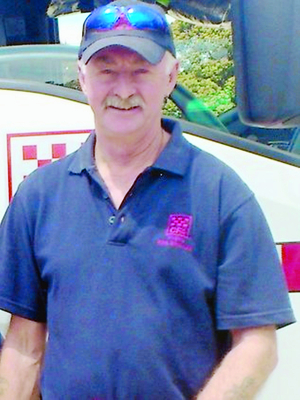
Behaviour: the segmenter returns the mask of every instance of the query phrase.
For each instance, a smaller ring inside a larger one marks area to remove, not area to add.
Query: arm
[[[34,400],[39,398],[38,382],[40,373],[40,368],[42,363],[46,339],[46,324],[33,321],[16,316],[12,316],[10,326],[1,352],[0,369],[0,400]]]
[[[232,347],[203,389],[198,395],[197,400],[253,400],[261,387],[276,365],[277,361],[276,333],[274,326],[267,326],[265,327],[240,329],[232,331]]]

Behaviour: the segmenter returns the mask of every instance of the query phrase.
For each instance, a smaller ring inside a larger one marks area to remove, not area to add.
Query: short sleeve
[[[33,225],[23,206],[21,197],[17,193],[7,210],[1,223],[0,230],[0,308],[13,314],[26,318],[40,322],[46,322],[46,297],[38,267],[35,261],[33,247]]]
[[[217,298],[216,307],[217,323],[218,329],[232,329],[276,324],[279,327],[294,322],[294,318],[290,303],[284,275],[268,224],[254,196],[253,194],[246,199],[227,216],[222,223],[222,230],[220,254],[220,261],[218,271]]]

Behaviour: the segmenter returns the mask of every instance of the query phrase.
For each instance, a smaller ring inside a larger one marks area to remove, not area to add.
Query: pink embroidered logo
[[[180,214],[172,214],[169,216],[167,228],[165,232],[166,237],[162,239],[158,239],[156,243],[160,246],[167,247],[181,248],[187,251],[192,251],[193,246],[187,243],[190,238],[190,233],[192,225],[192,216],[188,215]]]

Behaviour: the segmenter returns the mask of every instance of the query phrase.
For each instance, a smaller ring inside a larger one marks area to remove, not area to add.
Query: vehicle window
[[[66,86],[72,86],[72,83],[77,80],[77,66],[76,62],[77,54],[77,47],[69,46],[48,45],[30,46],[12,46],[0,48],[0,79],[7,79],[35,81],[52,84]]]
[[[181,63],[178,86],[164,106],[165,115],[183,119],[232,134],[236,139],[240,138],[260,143],[278,151],[278,159],[280,159],[282,151],[294,155],[299,164],[300,150],[300,139],[299,128],[285,129],[270,129],[245,125],[240,119],[237,110],[235,99],[235,83],[233,57],[233,49],[231,25],[229,22],[214,25],[207,23],[190,23],[179,20],[175,20],[172,24],[177,51],[177,55]],[[25,45],[17,46],[0,47],[0,79],[33,81],[62,86],[73,89],[80,90],[80,86],[77,78],[77,58],[78,46],[64,45]]]
[[[233,53],[232,26],[229,22],[219,24],[199,23],[192,23],[180,21],[174,21],[172,26],[176,43],[177,55],[181,62],[181,70],[179,76],[179,82],[199,99],[202,104],[198,104],[199,116],[201,108],[205,107],[217,117],[222,126],[226,128],[228,132],[238,137],[263,144],[275,149],[299,155],[300,139],[299,129],[293,128],[280,129],[264,128],[246,125],[241,121],[237,109],[235,95],[235,83]],[[167,114],[179,116],[185,118],[176,108],[175,104],[169,101],[166,105],[165,110]],[[221,129],[216,123],[215,128]]]
[[[231,109],[236,106],[235,99],[235,84],[233,60],[233,49],[231,23],[226,23],[214,25],[206,23],[202,23],[194,24],[177,20],[172,23],[172,25],[177,53],[181,66],[179,77],[179,82],[199,99],[217,116]]]

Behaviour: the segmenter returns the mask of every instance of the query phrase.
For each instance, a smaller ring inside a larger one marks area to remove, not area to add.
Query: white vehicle
[[[81,92],[64,87],[43,82],[63,84],[72,80],[76,71],[76,52],[69,50],[64,46],[34,46],[34,48],[23,46],[24,51],[23,55],[17,50],[14,55],[0,53],[0,77],[5,79],[0,79],[0,108],[1,112],[0,135],[0,217],[2,217],[9,203],[20,182],[34,169],[63,156],[79,147],[93,127],[93,115]],[[283,262],[290,291],[290,297],[297,319],[300,320],[300,152],[300,135],[295,128],[291,134],[292,151],[286,151],[251,140],[182,120],[187,139],[200,148],[213,154],[235,169],[254,192],[268,220],[274,239]],[[259,400],[299,400],[300,396],[299,376],[300,358],[300,322],[278,331],[280,363],[258,397]],[[27,75],[13,80],[9,74],[11,56],[23,63],[23,71],[27,69]],[[1,313],[0,330],[5,335],[9,314]],[[38,78],[36,69],[39,65],[38,58],[40,54],[40,62],[48,68],[39,68],[43,78]],[[60,60],[53,69],[49,60]],[[33,58],[35,70],[26,65]],[[55,71],[53,79],[47,75],[50,70]]]

